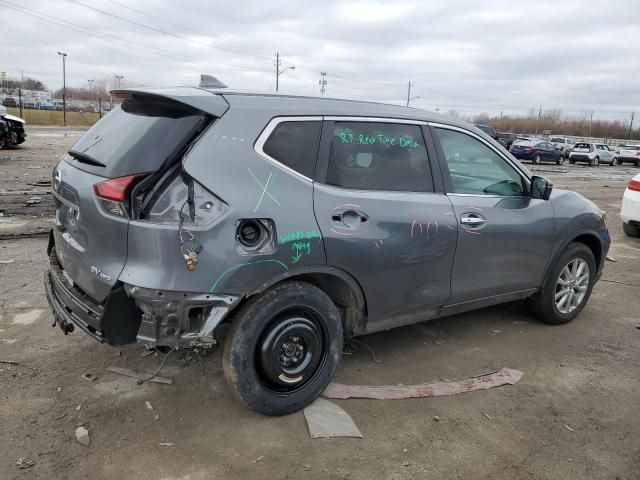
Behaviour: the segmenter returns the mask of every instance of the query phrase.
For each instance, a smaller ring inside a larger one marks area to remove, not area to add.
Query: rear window
[[[552,138],[551,137],[550,142],[555,143],[566,143],[564,138]]]
[[[321,122],[317,121],[288,121],[278,124],[263,146],[263,151],[272,158],[299,173],[309,178],[313,176],[319,143],[320,138]]]
[[[640,151],[640,146],[636,145],[627,145],[620,147],[625,150],[629,150]]]
[[[73,156],[84,158],[85,162],[67,158],[77,167],[98,175],[114,178],[135,173],[157,171],[165,161],[175,155],[193,135],[204,119],[204,115],[186,107],[153,101],[127,100],[110,112],[83,135],[68,153]]]
[[[575,146],[576,149],[588,149],[590,148],[590,144],[588,143],[576,143]]]

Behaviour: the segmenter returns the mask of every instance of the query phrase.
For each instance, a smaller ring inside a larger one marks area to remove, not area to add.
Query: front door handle
[[[461,215],[460,222],[461,224],[472,227],[483,225],[486,221],[482,215],[475,213],[469,213]]]

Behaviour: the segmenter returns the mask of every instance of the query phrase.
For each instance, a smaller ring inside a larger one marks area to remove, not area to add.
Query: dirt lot
[[[32,128],[25,146],[0,154],[0,263],[0,280],[0,360],[18,361],[18,365],[0,364],[0,479],[156,478],[161,479],[264,478],[393,479],[415,478],[514,479],[640,479],[640,382],[640,241],[624,237],[617,213],[625,183],[638,169],[631,167],[538,167],[559,186],[578,190],[608,211],[613,243],[605,273],[583,314],[572,324],[553,327],[534,321],[519,302],[360,338],[375,352],[378,364],[364,347],[344,357],[336,379],[345,384],[407,384],[460,379],[509,366],[525,372],[519,384],[450,397],[391,401],[359,400],[336,401],[352,416],[364,435],[363,439],[310,440],[303,414],[271,419],[250,412],[232,398],[222,375],[220,351],[194,359],[179,353],[170,358],[162,375],[175,379],[174,385],[146,384],[138,387],[133,380],[105,371],[108,366],[130,367],[139,371],[154,371],[163,357],[144,356],[141,345],[118,349],[99,345],[81,333],[64,336],[58,328],[53,328],[42,286],[46,237],[37,234],[50,224],[51,206],[50,195],[15,194],[15,190],[46,192],[50,172],[58,157],[78,136],[72,130]],[[74,440],[74,430],[81,423],[90,431],[91,445],[85,448]],[[31,468],[19,469],[16,463],[21,458],[34,462]],[[86,371],[99,377],[93,382],[80,378]],[[44,201],[25,206],[31,197]]]

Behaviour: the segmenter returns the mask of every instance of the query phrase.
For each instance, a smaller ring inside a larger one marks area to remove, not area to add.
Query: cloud
[[[68,83],[73,86],[86,85],[86,80],[125,76],[124,83],[163,86],[198,83],[200,73],[213,74],[232,87],[253,90],[274,90],[273,53],[280,51],[284,66],[295,65],[297,70],[287,70],[280,79],[281,92],[318,95],[319,71],[327,71],[327,94],[333,96],[404,103],[408,80],[413,83],[414,106],[471,113],[488,112],[523,113],[533,107],[558,108],[569,114],[593,110],[596,118],[628,118],[631,111],[640,111],[640,93],[634,73],[640,71],[640,58],[637,54],[639,5],[636,0],[592,1],[510,1],[506,0],[430,2],[411,0],[401,2],[359,0],[355,2],[295,0],[265,2],[245,0],[205,2],[186,0],[177,3],[164,0],[77,0],[85,4],[142,25],[136,25],[65,0],[0,0],[3,22],[3,69],[16,78],[23,71],[57,89],[61,84],[61,66],[57,50],[68,52]],[[27,9],[66,26],[56,25],[8,6]]]

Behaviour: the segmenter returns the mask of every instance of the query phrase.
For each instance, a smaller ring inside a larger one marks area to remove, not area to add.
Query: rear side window
[[[182,108],[177,104],[171,104],[154,101],[141,101],[132,99],[115,108],[83,135],[70,151],[71,156],[80,157],[81,161],[76,160],[74,164],[79,168],[99,175],[113,178],[141,172],[150,172],[158,170],[165,161],[177,153],[195,133],[204,120],[205,116],[187,107]]]
[[[395,191],[433,192],[433,185],[423,135],[419,126],[402,124],[365,122],[335,122],[331,142],[331,148],[326,182],[329,184],[351,189]]]
[[[262,149],[268,156],[297,172],[309,178],[313,176],[320,138],[321,122],[317,121],[287,121],[278,124],[266,141]]]

